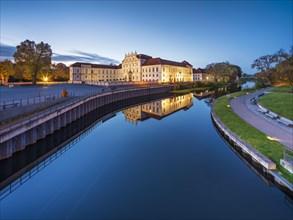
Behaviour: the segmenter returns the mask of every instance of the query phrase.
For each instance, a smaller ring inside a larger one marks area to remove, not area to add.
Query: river
[[[61,153],[38,172],[1,200],[0,219],[151,219],[293,219],[293,207],[292,200],[285,195],[282,191],[265,181],[231,149],[216,131],[210,116],[210,108],[205,99],[195,98],[192,93],[175,97],[169,97],[146,103],[116,112],[101,123],[96,124],[86,134],[72,142],[69,148]],[[5,167],[17,167],[17,164],[25,163],[30,157],[21,157],[11,160]],[[45,149],[48,142],[44,141],[40,145]],[[57,140],[51,135],[51,144]],[[41,153],[33,151],[28,153],[33,154]],[[16,153],[15,158],[22,153]],[[4,161],[0,165],[4,168]]]

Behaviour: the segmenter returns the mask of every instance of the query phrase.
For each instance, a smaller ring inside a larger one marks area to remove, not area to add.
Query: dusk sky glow
[[[254,59],[262,55],[271,54],[282,48],[288,51],[293,44],[292,17],[293,5],[292,0],[284,1],[166,1],[22,1],[9,1],[1,0],[1,44],[15,46],[27,39],[37,42],[43,41],[50,44],[54,53],[65,55],[74,54],[78,51],[91,54],[95,54],[121,62],[126,52],[135,51],[157,57],[178,61],[188,60],[195,68],[204,67],[208,64],[214,62],[228,61],[241,66],[244,72],[254,73],[250,66]]]

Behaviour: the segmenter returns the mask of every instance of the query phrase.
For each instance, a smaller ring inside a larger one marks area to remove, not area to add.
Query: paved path
[[[285,126],[257,111],[257,106],[250,103],[250,99],[262,93],[268,89],[264,89],[247,95],[241,96],[231,100],[230,105],[234,112],[251,125],[267,135],[274,138],[277,138],[280,143],[288,147],[293,150],[293,128],[289,128]]]

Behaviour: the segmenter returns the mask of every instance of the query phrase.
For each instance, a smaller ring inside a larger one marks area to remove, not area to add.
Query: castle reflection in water
[[[150,118],[154,118],[159,120],[177,111],[182,109],[186,110],[190,108],[193,104],[193,95],[194,94],[190,93],[184,95],[176,96],[161,100],[155,101],[141,105],[129,108],[121,112],[125,115],[125,119],[130,122],[134,124],[138,124],[138,121],[142,121],[146,120]]]

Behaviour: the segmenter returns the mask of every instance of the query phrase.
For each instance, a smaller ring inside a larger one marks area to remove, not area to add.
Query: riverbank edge
[[[216,128],[225,140],[227,140],[230,145],[234,148],[235,147],[230,144],[231,141],[240,148],[242,149],[242,152],[249,155],[257,162],[262,166],[264,172],[271,175],[273,178],[276,185],[286,189],[290,191],[291,194],[293,194],[293,185],[287,180],[276,172],[271,169],[272,168],[275,166],[276,168],[276,164],[268,158],[259,152],[254,148],[248,144],[232,131],[219,119],[214,110],[214,106],[216,101],[214,101],[212,107],[211,112],[211,116],[212,120],[216,126],[215,125]],[[270,167],[268,163],[270,160],[274,165],[271,164],[271,168]]]
[[[157,87],[141,88],[132,90],[128,90],[98,94],[90,96],[64,107],[62,105],[60,108],[48,113],[40,115],[39,114],[34,117],[30,117],[20,123],[17,123],[10,127],[6,127],[1,130],[0,139],[0,160],[5,159],[12,156],[13,153],[24,150],[28,146],[37,142],[37,140],[42,139],[48,135],[72,122],[99,107],[118,101],[136,97],[147,96],[162,93],[167,93],[171,90],[171,86],[166,86],[162,87]]]
[[[121,111],[139,105],[149,103],[149,101],[154,101],[161,100],[162,96],[157,97],[158,95],[169,94],[167,93],[162,93],[156,95],[149,100],[144,100],[137,103],[121,107],[119,107],[115,110],[108,113],[101,117],[97,120],[95,122],[91,123],[68,139],[51,150],[43,155],[39,158],[35,160],[25,167],[19,170],[14,174],[4,181],[0,182],[0,202],[7,196],[12,192],[31,178],[45,167],[72,147],[87,135],[95,128],[106,121],[114,116]],[[173,95],[168,95],[164,98],[171,97]],[[95,109],[91,114],[95,111],[97,111],[100,109]],[[67,125],[61,129],[66,129]],[[82,120],[81,118],[76,120]]]

